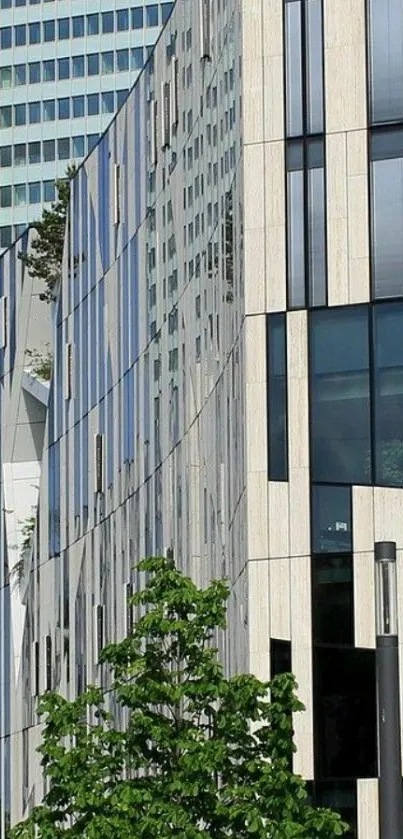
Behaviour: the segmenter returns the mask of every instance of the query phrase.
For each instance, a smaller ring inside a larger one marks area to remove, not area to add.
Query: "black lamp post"
[[[403,839],[403,790],[402,786],[399,673],[397,610],[396,559],[396,542],[375,542],[375,594],[376,616],[376,664],[377,686],[378,742],[379,808],[380,839]]]

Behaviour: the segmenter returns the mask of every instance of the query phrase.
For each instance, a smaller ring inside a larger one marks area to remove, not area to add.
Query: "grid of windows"
[[[86,76],[107,75],[115,72],[134,71],[142,69],[144,62],[152,51],[152,47],[139,46],[112,51],[69,57],[64,57],[7,66],[0,68],[0,89],[8,89],[21,86],[69,79],[82,78]]]
[[[157,27],[166,22],[172,10],[173,5],[172,1],[160,4],[157,3],[145,6],[123,9],[116,12],[112,10],[98,13],[94,13],[38,22],[24,23],[0,28],[0,48],[3,50],[15,47],[59,40],[104,34],[110,34],[116,31]]]
[[[107,91],[101,94],[97,93],[70,97],[63,97],[56,100],[52,99],[9,106],[0,107],[0,128],[4,129],[24,125],[57,120],[72,119],[108,113],[114,113],[116,107],[119,108],[126,98],[128,93],[127,89],[116,91]],[[7,162],[9,146],[2,146],[0,150],[0,167],[12,164],[1,162],[4,156]]]

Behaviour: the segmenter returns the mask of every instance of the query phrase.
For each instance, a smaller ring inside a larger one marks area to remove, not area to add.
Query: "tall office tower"
[[[27,223],[40,218],[42,206],[50,203],[55,197],[55,178],[64,177],[69,161],[80,162],[93,147],[124,100],[171,10],[173,3],[166,0],[115,0],[0,0],[0,252],[21,234]]]
[[[313,800],[339,808],[359,839],[378,839],[377,768],[375,709],[374,541],[397,541],[400,627],[403,633],[403,31],[402,0],[178,0],[153,55],[117,117],[74,179],[62,281],[57,306],[46,307],[16,254],[30,245],[27,235],[0,260],[2,461],[1,714],[2,759],[12,766],[2,777],[3,810],[20,819],[43,794],[44,785],[35,750],[40,737],[35,706],[37,694],[50,687],[73,697],[100,676],[99,646],[125,634],[127,596],[140,582],[132,566],[139,557],[173,548],[178,565],[202,583],[214,575],[230,575],[229,628],[222,653],[229,672],[249,668],[263,678],[292,667],[306,711],[295,719],[297,748],[293,767],[308,779]],[[44,351],[49,341],[54,357],[52,380],[43,382],[28,363],[26,349]],[[10,660],[11,703],[4,673]]]

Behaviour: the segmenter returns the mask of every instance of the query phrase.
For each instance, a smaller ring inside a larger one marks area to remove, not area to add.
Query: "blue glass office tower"
[[[293,767],[308,780],[314,801],[339,808],[357,839],[379,839],[375,707],[374,541],[396,541],[400,632],[403,627],[403,10],[398,0],[178,0],[152,56],[117,117],[74,178],[60,294],[53,309],[39,300],[40,289],[24,271],[17,251],[31,246],[31,232],[10,248],[0,261],[1,467],[1,664],[10,659],[11,703],[2,671],[0,712],[3,798],[14,822],[45,792],[35,748],[40,739],[36,695],[51,687],[72,697],[103,676],[97,663],[100,645],[123,636],[127,628],[127,599],[140,582],[133,567],[138,557],[172,548],[178,564],[201,583],[221,574],[231,577],[229,628],[220,649],[229,672],[250,669],[262,678],[292,667],[306,711],[294,718],[297,748]],[[45,352],[48,343],[54,358],[50,382],[35,373],[26,349]]]
[[[64,176],[68,163],[73,160],[80,162],[93,147],[126,96],[171,10],[173,4],[167,0],[137,0],[131,3],[98,0],[0,0],[0,250],[10,245],[30,221],[40,217],[42,205],[51,203],[55,194],[55,178]]]

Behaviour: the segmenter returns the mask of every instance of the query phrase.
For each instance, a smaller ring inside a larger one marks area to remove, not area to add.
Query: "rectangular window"
[[[24,46],[26,43],[26,24],[15,25],[14,32],[14,42],[16,47],[20,46]]]
[[[286,82],[286,129],[288,138],[309,134],[322,133],[324,129],[323,54],[323,25],[322,0],[285,0],[285,60]]]
[[[117,51],[117,72],[129,71],[129,49],[122,49]]]
[[[161,22],[163,26],[167,21],[172,11],[173,5],[175,5],[171,2],[167,2],[169,3],[163,3],[161,6]]]
[[[9,66],[0,68],[0,89],[8,89],[12,87],[12,70],[11,66]]]
[[[11,167],[12,163],[12,153],[11,149],[12,149],[11,145],[7,145],[9,146],[4,146],[0,147],[0,168],[6,168]]]
[[[84,136],[77,136],[72,138],[72,151],[73,159],[78,159],[84,156],[85,152],[85,141]]]
[[[370,384],[369,369],[368,308],[364,306],[357,306],[311,312],[310,329],[310,350],[311,372],[310,394],[311,398],[311,433],[312,477],[314,482],[358,484],[368,484],[372,481],[371,458]]]
[[[41,201],[41,182],[34,182],[29,184],[29,204],[39,204]]]
[[[403,6],[400,0],[368,0],[369,24],[370,97],[372,123],[378,123],[403,119]]]
[[[114,30],[114,15],[113,11],[108,11],[106,12],[102,12],[102,33],[105,34],[112,33]]]
[[[64,160],[69,159],[70,155],[70,138],[61,138],[57,140],[58,152],[58,160]]]
[[[29,45],[40,43],[41,37],[41,27],[39,21],[34,23],[29,23]]]
[[[152,5],[146,6],[146,27],[153,27],[158,26],[158,4],[154,4]]]
[[[16,184],[14,188],[14,204],[17,206],[24,206],[27,202],[27,188],[25,183],[21,184]]]
[[[58,58],[58,80],[64,80],[69,79],[70,75],[70,60],[68,57]]]
[[[72,18],[72,24],[73,38],[83,37],[85,33],[84,16],[80,15],[81,16],[76,16]]]
[[[141,70],[143,66],[144,60],[143,51],[143,47],[135,47],[131,49],[131,70]]]
[[[129,29],[129,9],[123,9],[117,11],[117,31],[125,31]]]
[[[288,300],[290,309],[326,305],[326,212],[325,189],[324,140],[315,138],[304,141],[291,141],[287,144],[286,155],[287,181],[287,266]]]
[[[29,83],[32,84],[40,83],[41,79],[41,67],[40,62],[33,62],[29,64]]]
[[[87,17],[87,36],[95,35],[99,34],[99,14],[88,14]]]
[[[12,240],[12,229],[11,225],[8,225],[0,227],[0,247],[5,248],[10,247]]]
[[[74,56],[72,59],[73,74],[73,78],[84,77],[85,71],[84,55],[80,55],[78,56]]]
[[[76,118],[84,117],[85,113],[85,100],[83,95],[78,96],[73,96],[73,117]]]
[[[12,190],[11,186],[4,186],[0,188],[0,208],[7,208],[11,207],[12,201]]]
[[[55,121],[55,100],[53,99],[51,100],[44,100],[43,105],[43,117],[44,121]]]
[[[12,47],[12,27],[4,27],[0,29],[0,49],[8,49]]]
[[[87,72],[89,76],[96,75],[99,73],[99,53],[95,53],[87,55]]]
[[[138,7],[131,10],[132,24],[133,29],[143,29],[143,7]]]
[[[403,223],[403,130],[397,129],[373,132],[370,140],[371,160],[371,204],[372,274],[373,296],[377,299],[403,295],[403,239],[402,235]]]
[[[43,22],[43,37],[45,42],[51,42],[55,40],[55,20],[48,20]]]
[[[270,638],[270,671],[271,679],[278,675],[292,672],[292,659],[291,642],[286,640]]]
[[[41,119],[41,102],[35,102],[29,103],[29,124],[35,124],[40,123]]]
[[[286,340],[286,315],[282,314],[268,315],[266,320],[267,362],[267,407],[268,429],[268,474],[269,480],[278,481],[286,481],[288,477],[288,441],[287,418],[287,363]]]
[[[26,107],[25,102],[14,106],[14,117],[15,125],[17,126],[26,125]]]
[[[62,120],[70,118],[70,97],[65,97],[58,99],[58,118]]]
[[[99,94],[95,93],[96,94],[89,94],[87,97],[87,112],[88,116],[95,115],[99,114]]]
[[[26,84],[26,64],[21,64],[19,65],[15,65],[14,70],[14,82],[15,86],[21,86]]]
[[[55,140],[47,140],[43,142],[43,158],[45,162],[55,161]]]
[[[106,92],[101,94],[102,102],[102,113],[114,113],[114,92],[112,91],[110,92]]]
[[[0,108],[0,128],[7,128],[11,127],[12,123],[12,111],[11,106],[4,106]]]
[[[41,163],[41,144],[39,140],[34,142],[30,142],[28,145],[29,163],[32,164]]]
[[[59,40],[65,40],[69,39],[70,35],[70,18],[63,18],[58,20],[58,36]]]
[[[14,147],[14,165],[17,166],[26,164],[26,143],[22,144],[16,144]]]
[[[46,82],[55,81],[55,60],[47,60],[43,62],[43,81]]]
[[[402,330],[403,314],[403,303],[392,303],[373,307],[373,324],[374,346],[373,352],[374,364],[375,431],[375,484],[380,485],[403,487],[403,334]]]
[[[352,552],[351,504],[351,487],[328,485],[317,485],[312,486],[312,549],[314,554]]]
[[[109,51],[101,53],[101,60],[102,74],[112,74],[114,71],[114,55],[113,51]]]

